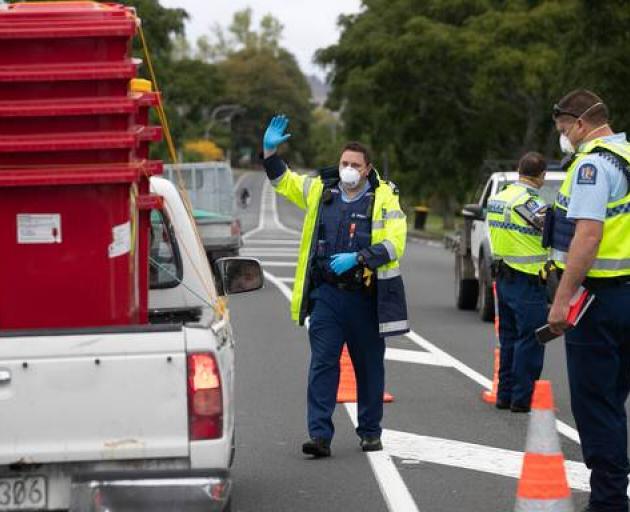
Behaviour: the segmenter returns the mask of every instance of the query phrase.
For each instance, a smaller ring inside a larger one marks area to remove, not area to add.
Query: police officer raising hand
[[[342,149],[338,167],[331,176],[311,176],[293,172],[276,153],[278,146],[289,139],[287,118],[281,115],[273,118],[266,129],[263,140],[265,171],[275,190],[306,212],[292,298],[291,312],[294,320],[302,326],[310,316],[308,332],[311,350],[308,384],[307,408],[309,439],[302,447],[303,453],[316,457],[329,457],[334,428],[332,421],[340,373],[339,359],[345,342],[355,369],[358,391],[358,426],[356,430],[363,451],[382,450],[380,423],[383,413],[385,338],[409,331],[404,290],[399,263],[405,249],[407,224],[405,215],[400,208],[396,187],[381,180],[371,163],[368,151],[361,143],[349,142]]]

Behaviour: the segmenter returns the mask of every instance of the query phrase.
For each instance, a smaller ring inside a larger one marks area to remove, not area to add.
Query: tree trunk
[[[454,214],[455,206],[453,198],[450,194],[446,193],[441,194],[442,217],[443,221],[443,229],[446,231],[453,230],[455,227],[455,223]]]

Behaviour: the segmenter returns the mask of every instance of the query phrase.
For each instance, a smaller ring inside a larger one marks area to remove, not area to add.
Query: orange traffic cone
[[[340,377],[337,396],[337,403],[357,402],[357,396],[356,379],[354,370],[347,346],[344,346],[340,359]],[[391,402],[395,399],[390,393],[384,393],[383,400],[385,402]]]
[[[492,388],[491,390],[484,390],[482,393],[482,400],[487,403],[491,404],[495,404],[497,400],[498,386],[499,373],[500,357],[500,348],[494,348],[494,366]]]
[[[536,381],[531,406],[532,411],[528,430],[527,441],[521,476],[518,487],[514,512],[573,512],[574,510],[565,470],[563,455],[561,451],[559,438],[556,428],[556,422],[551,385],[551,381]]]
[[[494,324],[496,344],[496,348],[494,350],[494,366],[492,387],[490,391],[486,390],[482,391],[482,400],[487,403],[491,404],[495,404],[497,400],[500,360],[500,348],[499,325],[499,315],[498,300],[496,286],[496,280],[493,284],[494,308],[495,309]]]

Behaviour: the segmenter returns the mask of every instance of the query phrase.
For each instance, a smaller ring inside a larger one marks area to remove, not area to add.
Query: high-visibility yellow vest
[[[377,282],[377,309],[380,335],[389,336],[407,332],[409,328],[406,303],[399,261],[403,256],[406,244],[407,226],[406,217],[400,207],[398,196],[388,182],[379,179],[376,175],[378,185],[374,192],[374,203],[372,219],[371,245],[384,244],[392,258],[388,263],[377,268],[375,273]],[[324,185],[321,178],[298,174],[288,169],[281,176],[271,182],[276,192],[287,198],[297,206],[306,211],[303,225],[291,305],[292,318],[299,324],[303,324],[308,311],[308,296],[312,258],[316,244],[313,243],[317,229]]]
[[[492,254],[494,260],[501,260],[511,268],[528,274],[537,275],[548,258],[548,252],[542,248],[542,233],[524,220],[515,210],[516,206],[524,205],[531,201],[535,207],[540,200],[536,190],[519,183],[509,185],[506,189],[489,199],[487,217],[490,233]]]
[[[586,143],[580,147],[568,169],[566,178],[558,194],[554,208],[554,229],[551,243],[552,247],[550,257],[560,269],[565,268],[569,248],[575,229],[575,221],[567,218],[567,213],[571,195],[572,186],[575,179],[575,174],[580,167],[584,158],[594,153],[611,153],[619,158],[621,165],[630,166],[630,143],[607,142],[601,139],[596,139]],[[587,277],[598,278],[606,278],[626,276],[630,275],[630,186],[629,193],[622,199],[608,203],[606,216],[603,228],[603,235],[595,261],[587,273]]]

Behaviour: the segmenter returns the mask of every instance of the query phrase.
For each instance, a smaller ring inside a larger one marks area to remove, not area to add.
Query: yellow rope
[[[188,215],[194,227],[195,223],[192,204],[185,185],[179,164],[177,153],[160,93],[158,99],[157,111],[160,123],[162,127],[170,159],[175,166],[178,184],[178,188],[181,195]],[[192,264],[193,268],[199,279],[202,283],[209,298],[209,302],[220,317],[224,317],[227,311],[225,301],[220,297],[216,297],[210,284],[206,282],[198,268],[194,264],[194,260],[191,256],[189,249],[185,244],[182,244],[183,248]],[[138,30],[143,52],[150,79],[153,84],[153,89],[159,93],[160,90],[148,45],[142,26],[141,22],[138,22]],[[196,228],[194,230],[198,243],[199,248],[203,247],[203,243]],[[207,257],[203,250],[203,258]]]

